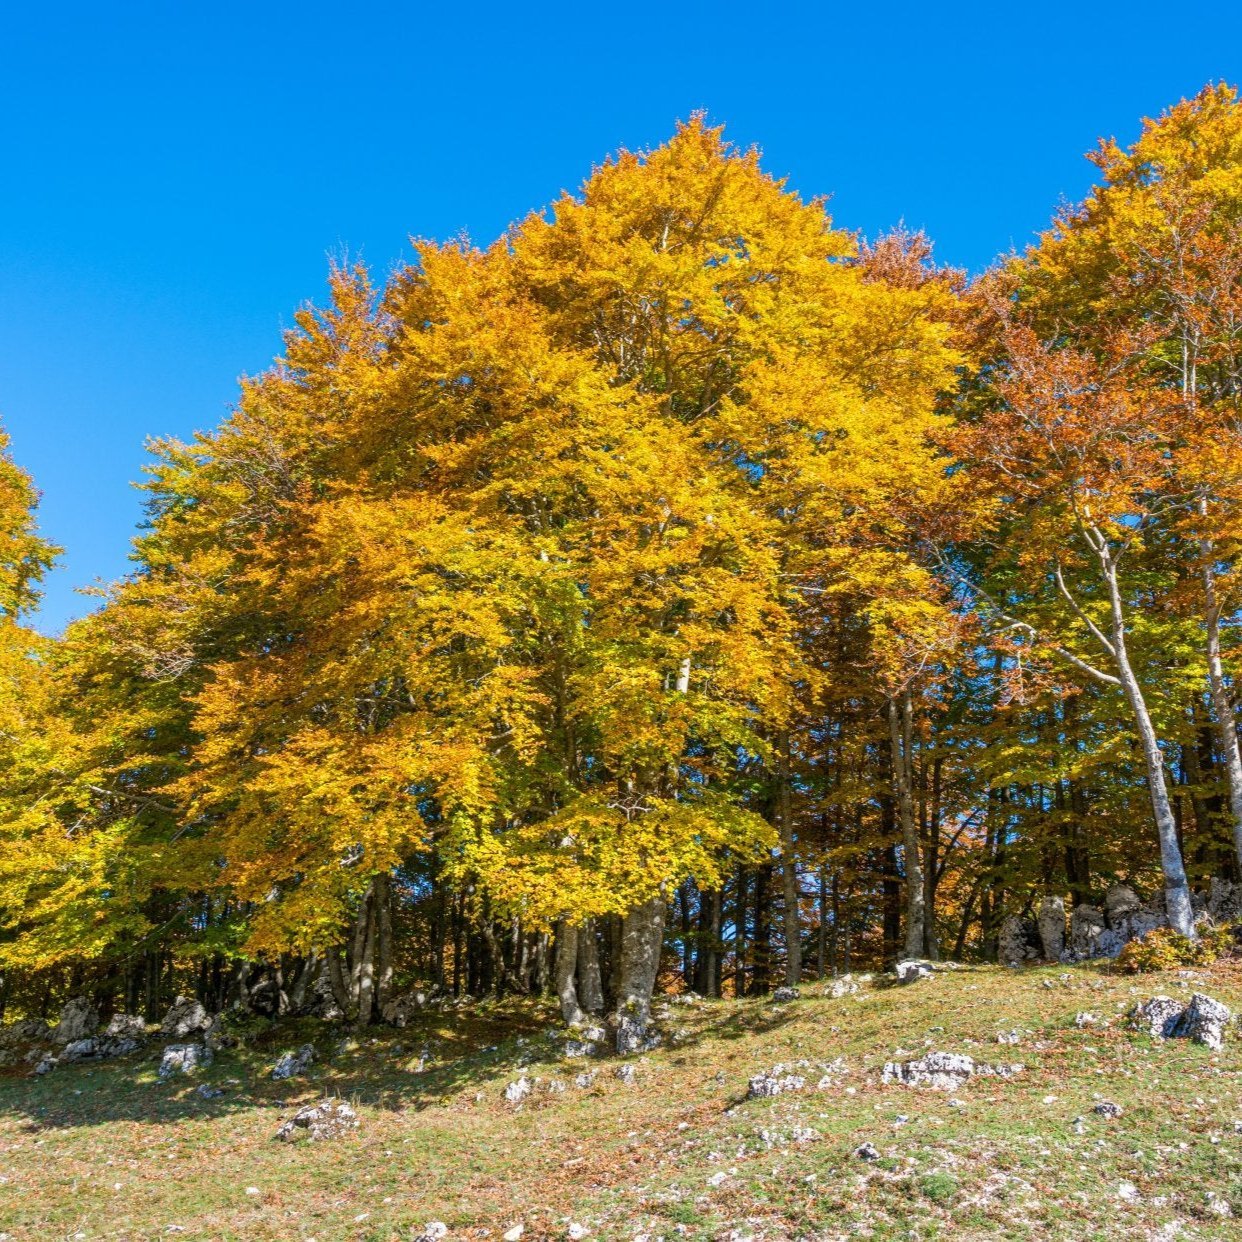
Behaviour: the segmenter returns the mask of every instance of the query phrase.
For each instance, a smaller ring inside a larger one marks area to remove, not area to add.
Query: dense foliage
[[[993,955],[999,922],[1053,892],[1084,904],[1118,878],[1163,895],[1172,927],[1192,937],[1194,896],[1211,878],[1240,879],[1242,779],[1234,694],[1242,578],[1242,107],[1221,85],[1149,122],[1134,148],[1100,145],[1100,185],[1031,248],[974,281],[936,266],[922,234],[858,240],[695,119],[655,152],[612,158],[589,181],[485,250],[428,243],[380,289],[363,269],[334,270],[326,307],[302,310],[275,367],[245,384],[235,413],[211,435],[157,444],[134,574],[56,642],[39,639],[19,619],[53,553],[33,533],[31,484],[6,459],[0,466],[0,970],[0,996],[31,1009],[82,986],[148,1009],[191,985],[215,1005],[264,987],[280,1007],[323,979],[343,1008],[369,1021],[413,982],[469,991],[557,989],[567,1016],[609,1005],[640,1020],[660,969],[705,992],[743,991],[903,955]]]

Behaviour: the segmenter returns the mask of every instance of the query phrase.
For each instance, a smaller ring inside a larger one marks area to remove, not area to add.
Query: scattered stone
[[[898,1083],[908,1086],[928,1086],[938,1089],[955,1089],[967,1081],[976,1071],[975,1061],[967,1055],[939,1052],[932,1052],[919,1059],[902,1062],[887,1062],[883,1068],[882,1080],[885,1084]]]
[[[566,1235],[570,1242],[579,1242],[589,1236],[590,1231],[587,1227],[575,1222],[571,1222],[568,1226],[566,1231]]]
[[[800,1091],[805,1087],[805,1076],[787,1073],[785,1065],[777,1064],[770,1071],[756,1075],[749,1080],[747,1099],[768,1098],[785,1093]]]
[[[508,1084],[504,1090],[504,1099],[511,1104],[519,1104],[531,1094],[532,1084],[526,1076],[522,1076],[517,1080]]]
[[[878,1161],[881,1157],[880,1153],[871,1142],[865,1142],[855,1149],[854,1155],[858,1158],[868,1162]]]
[[[87,1039],[96,1033],[99,1026],[98,1010],[87,998],[77,997],[68,1001],[62,1009],[57,1026],[50,1032],[50,1038],[53,1043],[66,1045]]]
[[[1206,1209],[1209,1214],[1221,1219],[1233,1218],[1232,1206],[1228,1200],[1213,1190],[1206,1193]]]
[[[614,1076],[623,1083],[629,1085],[634,1083],[636,1075],[635,1067],[631,1064],[624,1064],[617,1067],[614,1071]]]
[[[405,1028],[419,1011],[426,1007],[428,1000],[427,994],[420,989],[397,997],[389,1001],[382,1007],[381,1014],[385,1022],[399,1029]]]
[[[97,1045],[94,1037],[78,1040],[65,1045],[58,1058],[61,1063],[69,1063],[93,1057],[97,1054]]]
[[[49,1073],[56,1068],[58,1062],[55,1056],[45,1055],[40,1058],[33,1071],[33,1074],[41,1076]]]
[[[1182,1003],[1168,996],[1160,995],[1137,1004],[1131,1014],[1131,1020],[1135,1026],[1148,1032],[1152,1038],[1171,1038],[1184,1010]]]
[[[1124,1181],[1118,1185],[1117,1197],[1125,1202],[1132,1203],[1136,1203],[1140,1201],[1140,1196],[1137,1188],[1132,1182]]]
[[[302,1108],[278,1128],[274,1138],[287,1142],[297,1140],[303,1130],[308,1141],[316,1141],[339,1138],[360,1125],[355,1109],[345,1102],[330,1098]]]
[[[210,1100],[222,1097],[225,1093],[223,1089],[212,1085],[204,1083],[199,1086],[196,1090],[196,1095],[205,1100]]]
[[[930,961],[909,959],[895,963],[894,971],[898,983],[906,984],[930,977],[935,973],[935,967]]]
[[[1076,1135],[1084,1135],[1086,1132],[1085,1117],[1079,1116],[1073,1120],[1073,1128]]]
[[[212,1020],[200,1002],[194,999],[178,996],[165,1015],[160,1028],[163,1035],[182,1040],[195,1033],[207,1031],[212,1025]]]
[[[772,1003],[786,1003],[799,999],[801,995],[800,989],[796,987],[786,986],[780,986],[773,991],[770,998]]]
[[[313,1044],[307,1043],[296,1050],[283,1053],[279,1058],[273,1068],[270,1075],[273,1080],[283,1080],[304,1074],[315,1059],[315,1050]]]
[[[996,1036],[996,1042],[999,1044],[1012,1046],[1020,1044],[1022,1040],[1022,1034],[1018,1029],[1014,1029],[1007,1032],[999,1032]]]
[[[1232,1018],[1231,1010],[1222,1003],[1202,993],[1195,993],[1176,1025],[1173,1034],[1179,1037],[1186,1037],[1215,1051],[1222,1049],[1225,1028]]]
[[[422,1231],[415,1235],[414,1242],[436,1242],[448,1236],[448,1228],[443,1222],[433,1221],[423,1226]]]
[[[859,981],[851,975],[847,974],[836,979],[825,989],[825,995],[838,1000],[844,996],[856,994],[860,991]]]
[[[170,1045],[164,1048],[158,1073],[159,1079],[166,1079],[176,1073],[189,1074],[209,1064],[212,1059],[212,1053],[205,1045],[196,1043]]]
[[[575,1086],[581,1089],[590,1089],[594,1084],[596,1075],[595,1071],[590,1071],[577,1074],[574,1080]]]
[[[1118,1119],[1123,1115],[1123,1111],[1122,1107],[1112,1101],[1104,1100],[1095,1105],[1093,1111],[1098,1115],[1104,1118],[1112,1120]]]
[[[1059,961],[1065,948],[1066,920],[1064,900],[1061,896],[1049,895],[1043,898],[1040,905],[1037,922],[1038,932],[1045,958],[1051,961]]]
[[[1100,1021],[1099,1017],[1092,1013],[1085,1011],[1081,1011],[1076,1016],[1074,1020],[1075,1026],[1079,1029],[1083,1029],[1090,1026],[1098,1025]]]
[[[524,1225],[519,1223],[507,1230],[502,1236],[502,1242],[520,1242],[524,1234]]]

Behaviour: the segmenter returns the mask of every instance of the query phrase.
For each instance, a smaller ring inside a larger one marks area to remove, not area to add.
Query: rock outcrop
[[[1039,936],[1045,958],[1051,961],[1059,961],[1065,947],[1066,927],[1066,918],[1064,900],[1060,895],[1048,895],[1043,898],[1040,905],[1037,923]]]
[[[1036,961],[1040,959],[1041,951],[1038,927],[1032,921],[1012,915],[1003,920],[998,933],[998,960],[1005,965],[1018,965],[1026,961]]]
[[[312,1044],[308,1043],[303,1045],[294,1051],[287,1051],[280,1056],[274,1066],[270,1075],[273,1080],[284,1080],[304,1074],[315,1059],[315,1050]]]
[[[316,1104],[303,1107],[279,1127],[274,1137],[281,1141],[290,1142],[303,1137],[309,1141],[320,1141],[340,1138],[359,1127],[359,1121],[356,1111],[347,1103],[334,1099],[326,1099]]]
[[[172,1039],[183,1040],[195,1034],[209,1030],[212,1025],[212,1020],[201,1003],[194,999],[178,996],[165,1015],[160,1028],[163,1035]]]
[[[1156,996],[1136,1004],[1130,1015],[1132,1024],[1155,1038],[1188,1038],[1213,1050],[1219,1050],[1223,1045],[1224,1034],[1232,1016],[1231,1011],[1222,1003],[1202,993],[1194,993],[1188,1005],[1168,996]]]
[[[94,1035],[99,1026],[99,1017],[98,1010],[87,998],[77,997],[68,1001],[62,1009],[57,1026],[51,1031],[50,1038],[53,1043],[65,1045],[86,1039]]]
[[[991,1064],[975,1062],[969,1055],[932,1051],[920,1058],[903,1062],[888,1062],[883,1066],[882,1083],[947,1090],[957,1089],[974,1076],[1010,1078],[1022,1073],[1024,1068],[1022,1064]]]
[[[198,1043],[171,1044],[164,1048],[158,1073],[159,1079],[166,1079],[176,1074],[189,1074],[211,1063],[212,1057],[211,1051],[206,1045]]]

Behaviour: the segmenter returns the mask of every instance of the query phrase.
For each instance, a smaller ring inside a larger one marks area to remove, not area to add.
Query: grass
[[[602,1239],[974,1239],[1242,1238],[1242,1185],[1242,1032],[1235,1027],[1221,1054],[1178,1040],[1159,1044],[1126,1028],[1123,1015],[1140,996],[1203,990],[1242,1010],[1242,969],[1236,961],[1190,972],[1125,978],[1086,967],[1013,971],[969,966],[914,984],[829,1000],[812,983],[794,1003],[718,1002],[667,1006],[665,1046],[636,1060],[632,1085],[614,1077],[615,1062],[564,1061],[548,1036],[554,1012],[546,1006],[503,1002],[426,1013],[416,1027],[357,1035],[312,1022],[254,1025],[198,1077],[159,1082],[151,1055],[60,1068],[46,1077],[0,1076],[0,1235],[5,1239],[285,1239],[372,1242],[416,1238],[428,1221],[443,1221],[454,1238],[494,1238],[521,1222],[525,1239],[563,1238],[572,1220]],[[976,1078],[953,1093],[880,1084],[883,1061],[932,1048],[1027,1066],[1015,1079]],[[281,1144],[271,1139],[283,1116],[328,1092],[356,1105],[362,1128],[336,1142]],[[801,1062],[807,1088],[770,1099],[746,1100],[748,1077],[775,1064]],[[274,1083],[267,1074],[280,1051],[313,1040],[320,1055],[307,1078]],[[523,1073],[536,1082],[533,1094],[516,1109],[503,1100],[503,1086]],[[1123,1107],[1116,1121],[1092,1112],[1102,1097]],[[224,1087],[225,1095],[206,1101],[195,1093],[201,1081]],[[1108,1022],[1078,1030],[1073,1018],[1085,1009]],[[819,1064],[845,1062],[821,1090]],[[586,1067],[598,1070],[589,1089],[573,1085]],[[853,1154],[866,1141],[879,1150],[874,1162]],[[999,1045],[996,1035],[1019,1030],[1018,1045]]]

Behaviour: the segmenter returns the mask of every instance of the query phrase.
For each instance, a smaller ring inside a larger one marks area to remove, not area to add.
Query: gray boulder
[[[58,1023],[49,1036],[54,1043],[65,1045],[87,1039],[95,1034],[99,1026],[99,1017],[98,1010],[86,997],[71,998],[62,1009]]]
[[[355,1110],[347,1103],[334,1099],[326,1099],[318,1103],[304,1107],[281,1125],[276,1132],[275,1138],[281,1141],[290,1142],[303,1137],[309,1141],[319,1141],[340,1138],[359,1127],[359,1120]]]
[[[102,1033],[104,1038],[118,1040],[145,1040],[147,1031],[146,1023],[140,1016],[118,1013],[112,1017]]]
[[[801,995],[800,988],[789,986],[780,986],[773,991],[770,998],[771,1002],[776,1003],[781,1003],[790,1002],[799,999]]]
[[[1126,884],[1118,883],[1111,886],[1105,897],[1105,909],[1110,926],[1118,926],[1121,920],[1142,909],[1143,904],[1134,890]]]
[[[1001,923],[998,936],[998,960],[1004,965],[1016,965],[1031,960],[1038,960],[1040,956],[1038,930],[1035,924],[1012,914]]]
[[[164,1048],[158,1073],[159,1079],[166,1079],[176,1074],[189,1074],[209,1064],[212,1059],[212,1052],[206,1045],[197,1043],[187,1043],[170,1045]]]
[[[1069,950],[1076,959],[1085,960],[1101,956],[1098,950],[1099,939],[1107,929],[1107,922],[1104,912],[1094,905],[1081,904],[1073,908],[1070,918]]]
[[[1064,898],[1054,895],[1048,895],[1043,898],[1040,905],[1037,923],[1044,958],[1053,961],[1059,961],[1065,947],[1066,919]]]
[[[894,972],[898,983],[906,984],[930,977],[935,974],[935,967],[933,963],[924,960],[908,959],[895,963]]]
[[[1224,1033],[1232,1017],[1231,1011],[1222,1003],[1204,994],[1195,993],[1174,1027],[1173,1034],[1178,1037],[1185,1037],[1216,1051],[1222,1049]]]
[[[49,1028],[46,1021],[36,1018],[31,1018],[18,1021],[0,1029],[0,1046],[7,1046],[44,1040],[48,1036]]]
[[[65,1045],[59,1054],[58,1059],[61,1063],[71,1063],[97,1056],[98,1049],[96,1039],[92,1037],[73,1041]]]
[[[171,1038],[185,1040],[188,1036],[207,1031],[212,1025],[212,1020],[200,1002],[192,998],[178,996],[165,1015],[160,1028],[163,1035]]]
[[[907,1086],[927,1086],[938,1089],[956,1089],[974,1075],[977,1067],[973,1059],[968,1055],[940,1052],[930,1052],[921,1058],[904,1062],[887,1062],[883,1068],[882,1081],[886,1084],[899,1084]]]
[[[271,1079],[276,1080],[283,1080],[304,1074],[315,1059],[315,1050],[313,1044],[307,1043],[296,1050],[283,1053],[278,1059],[271,1072]]]
[[[1242,884],[1234,884],[1214,876],[1210,883],[1210,888],[1205,910],[1216,923],[1242,921]]]
[[[1172,1037],[1186,1007],[1177,1000],[1168,996],[1160,995],[1138,1003],[1131,1012],[1131,1021],[1136,1028],[1146,1031],[1153,1038],[1165,1038]]]

